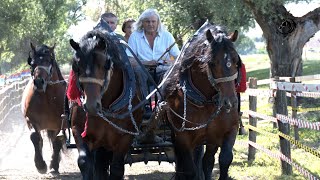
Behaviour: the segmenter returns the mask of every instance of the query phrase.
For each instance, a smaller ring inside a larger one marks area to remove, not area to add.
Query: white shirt
[[[144,31],[134,31],[131,35],[128,41],[128,44],[133,51],[141,61],[143,61],[158,60],[162,55],[175,41],[172,35],[172,34],[167,31],[165,31],[159,32],[155,39],[153,48],[152,50],[145,35]],[[178,47],[176,43],[170,50],[169,52],[165,54],[159,62],[162,64],[163,60],[167,60],[170,64],[170,56],[173,56],[175,59],[180,53],[180,49],[179,51]],[[129,50],[127,48],[126,52],[129,57],[133,57],[133,56]]]

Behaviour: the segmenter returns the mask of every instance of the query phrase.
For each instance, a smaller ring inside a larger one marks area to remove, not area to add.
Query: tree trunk
[[[289,77],[293,76],[293,77],[297,76],[302,75],[302,68],[301,63],[299,63],[297,67],[295,66],[294,62],[298,62],[302,62],[302,53],[303,47],[296,48],[296,45],[294,44],[295,40],[294,38],[286,38],[281,34],[266,34],[265,32],[264,36],[266,37],[267,45],[267,51],[271,61],[270,76],[273,77],[277,76],[282,77]],[[295,74],[291,73],[295,72]]]
[[[303,48],[306,43],[316,32],[320,30],[320,7],[314,10],[301,17],[294,17],[291,13],[287,11],[283,4],[277,4],[277,2],[269,3],[267,7],[262,7],[257,4],[256,1],[250,0],[243,0],[243,1],[253,13],[255,19],[260,26],[263,32],[263,36],[265,37],[267,45],[267,50],[270,60],[271,65],[270,72],[270,77],[280,76],[293,77],[302,75],[302,54]]]

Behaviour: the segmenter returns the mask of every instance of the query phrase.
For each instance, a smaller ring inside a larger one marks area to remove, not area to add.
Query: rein
[[[187,90],[184,83],[184,85],[182,88],[183,93],[184,97],[184,110],[183,117],[180,115],[169,106],[165,103],[161,105],[164,106],[168,116],[168,120],[176,131],[181,132],[187,130],[189,131],[196,130],[206,127],[213,121],[213,119],[219,115],[221,111],[222,106],[220,104],[217,109],[214,113],[213,112],[205,123],[195,123],[189,120],[187,120],[187,113],[186,115],[187,109],[187,97],[186,99],[187,94]],[[181,128],[180,129],[176,127],[173,123],[170,113],[168,113],[168,109],[169,110],[176,116],[182,120]],[[197,125],[196,127],[186,128],[185,125],[186,122]]]

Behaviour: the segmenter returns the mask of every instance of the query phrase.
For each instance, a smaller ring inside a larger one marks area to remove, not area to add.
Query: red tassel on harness
[[[79,99],[80,101],[81,93],[77,86],[77,83],[74,71],[72,69],[69,74],[69,83],[67,88],[67,92],[66,93],[69,100],[77,101]]]
[[[239,85],[236,87],[236,92],[240,93],[241,92],[245,92],[247,88],[246,81],[246,69],[244,64],[242,63],[240,71],[241,73],[241,77]]]
[[[87,133],[87,127],[88,121],[88,117],[86,114],[86,118],[84,130],[81,134],[82,139],[83,138],[86,137]]]

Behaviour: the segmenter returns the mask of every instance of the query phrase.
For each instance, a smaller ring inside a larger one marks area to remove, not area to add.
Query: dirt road
[[[34,149],[31,141],[29,137],[30,132],[25,123],[19,108],[15,108],[4,121],[0,122],[0,145],[1,149],[0,154],[0,179],[24,180],[53,179],[69,180],[82,179],[76,162],[77,157],[77,153],[76,149],[67,149],[62,155],[62,159],[60,165],[60,175],[44,174],[39,174],[35,168],[33,159],[34,157]],[[171,179],[174,171],[174,164],[166,163],[161,163],[161,166],[156,162],[149,162],[148,165],[141,163],[136,163],[131,166],[126,165],[125,176],[125,180],[133,180],[137,179],[158,180]],[[47,139],[44,137],[44,146],[43,150],[44,158],[47,164],[50,164],[51,152],[51,147]]]

